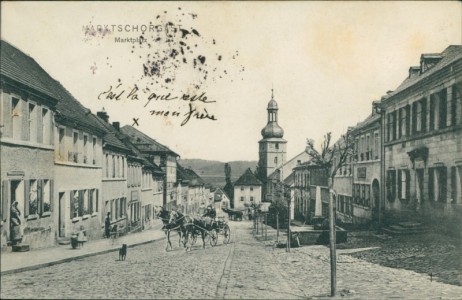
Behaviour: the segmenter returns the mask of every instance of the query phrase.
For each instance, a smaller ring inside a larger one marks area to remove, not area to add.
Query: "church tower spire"
[[[267,194],[268,189],[267,186],[269,182],[269,177],[280,167],[286,162],[286,147],[287,141],[283,139],[284,131],[278,124],[278,105],[274,97],[274,92],[271,88],[271,99],[268,103],[267,108],[267,125],[261,130],[262,138],[259,142],[259,179],[263,182],[262,197],[263,201],[271,201],[271,195]]]

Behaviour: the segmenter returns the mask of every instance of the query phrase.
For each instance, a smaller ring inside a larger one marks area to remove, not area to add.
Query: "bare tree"
[[[331,271],[331,297],[335,296],[336,292],[336,250],[335,213],[335,207],[334,194],[336,194],[333,188],[334,184],[334,180],[338,170],[347,164],[349,157],[353,155],[354,141],[350,133],[349,129],[346,134],[342,135],[340,139],[332,146],[332,136],[330,132],[325,135],[320,151],[316,150],[312,139],[307,139],[306,151],[310,157],[312,162],[329,170],[329,181],[328,185],[330,193],[329,194],[329,213],[330,249]]]

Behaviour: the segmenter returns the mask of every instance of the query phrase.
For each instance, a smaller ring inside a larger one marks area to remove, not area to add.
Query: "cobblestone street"
[[[251,223],[245,222],[230,222],[232,233],[231,244],[223,245],[221,237],[216,248],[207,244],[205,249],[201,248],[202,243],[200,239],[189,253],[178,247],[176,235],[172,239],[174,247],[173,251],[165,252],[165,239],[128,249],[127,261],[119,261],[116,252],[94,256],[36,270],[1,276],[1,298],[176,298],[194,298],[198,299],[211,298],[265,298],[277,299],[300,298],[329,298],[330,284],[329,252],[327,247],[315,246],[292,249],[290,253],[273,247],[274,241],[259,241],[253,237]],[[337,282],[338,298],[361,299],[394,298],[419,299],[459,299],[462,294],[462,287],[433,281],[426,275],[402,269],[394,269],[360,260],[345,254],[357,251],[353,249],[338,250]],[[274,229],[269,234],[274,238]]]

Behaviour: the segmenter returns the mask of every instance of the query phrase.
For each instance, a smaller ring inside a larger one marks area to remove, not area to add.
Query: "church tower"
[[[261,132],[263,138],[259,141],[259,177],[264,181],[263,196],[265,195],[265,187],[268,176],[272,174],[275,170],[286,162],[286,147],[287,141],[283,137],[284,131],[278,124],[278,107],[277,103],[274,99],[273,90],[272,91],[272,95],[267,107],[268,120],[266,125]],[[264,196],[263,200],[266,200]]]

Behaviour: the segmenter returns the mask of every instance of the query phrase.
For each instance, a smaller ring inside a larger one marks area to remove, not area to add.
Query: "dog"
[[[125,260],[127,253],[127,244],[123,244],[121,248],[119,250],[119,261],[125,261]]]

